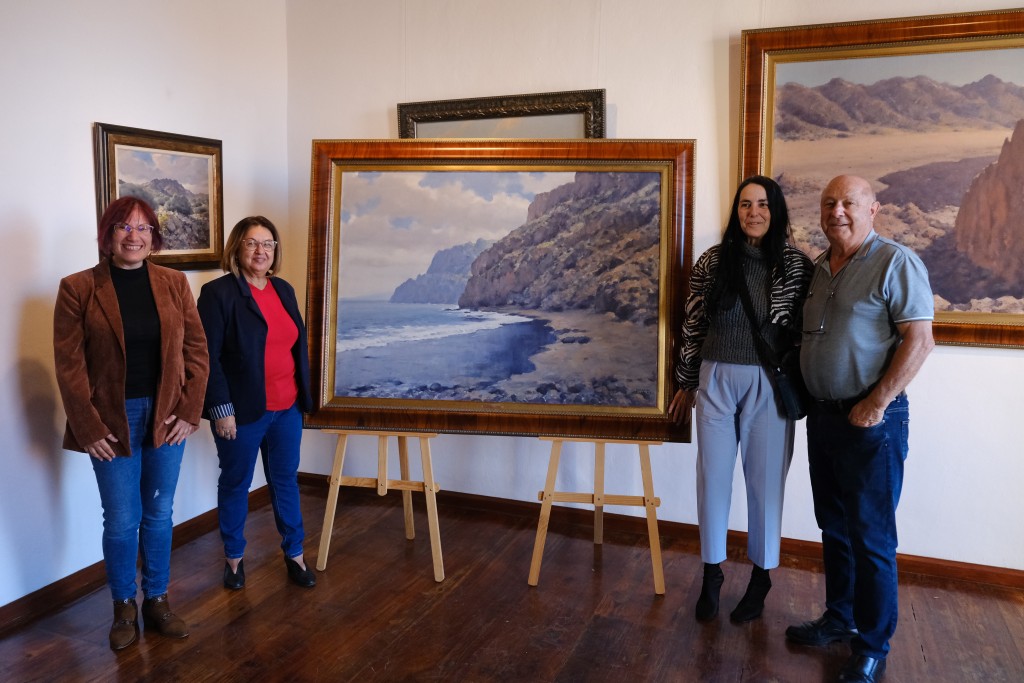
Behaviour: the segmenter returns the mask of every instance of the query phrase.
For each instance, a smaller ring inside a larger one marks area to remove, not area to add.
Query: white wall
[[[99,122],[220,139],[223,143],[225,221],[230,225],[244,215],[261,212],[286,224],[288,217],[286,150],[287,64],[284,3],[279,0],[177,0],[173,3],[131,3],[120,0],[44,0],[33,3],[4,2],[0,7],[0,221],[0,247],[5,255],[5,288],[0,300],[0,458],[0,606],[101,560],[101,509],[88,455],[61,451],[64,417],[54,380],[52,352],[52,311],[59,278],[96,264],[92,123]],[[176,498],[176,524],[216,507],[217,462],[207,423],[189,442]],[[190,273],[194,291],[221,271]]]
[[[857,3],[808,2],[801,0],[725,0],[712,3],[694,0],[525,0],[513,3],[496,0],[379,0],[374,3],[313,0],[289,4],[289,175],[292,224],[308,219],[309,141],[314,138],[396,138],[396,103],[403,102],[591,88],[607,89],[609,138],[696,138],[695,252],[699,253],[719,240],[737,176],[740,71],[738,45],[742,29],[991,9],[1014,5],[990,1],[870,0]],[[901,552],[961,561],[1024,569],[1021,527],[1024,505],[1015,491],[1024,474],[1016,423],[1022,404],[1019,388],[1024,380],[1024,351],[944,347],[936,350],[911,388],[912,446],[899,516]],[[548,449],[535,439],[473,436],[441,436],[433,447],[436,477],[443,489],[532,501],[543,486]],[[696,523],[694,445],[666,445],[653,449],[656,493],[662,498],[661,519]],[[810,503],[804,436],[800,433],[788,487],[783,533],[790,538],[820,540]],[[634,448],[609,447],[608,491],[639,493],[641,489]],[[592,483],[592,449],[567,445],[558,489],[585,491]],[[303,470],[328,474],[334,443],[320,434],[307,435]],[[365,476],[374,472],[375,440],[362,437],[351,440],[345,473]],[[737,472],[731,527],[744,530],[746,514],[741,475]],[[636,514],[638,509],[617,508],[617,512]]]
[[[282,227],[286,251],[285,277],[304,292],[311,138],[395,138],[397,102],[592,88],[607,89],[609,137],[696,138],[695,248],[698,253],[718,240],[736,176],[739,71],[737,46],[741,29],[1006,7],[1013,3],[935,0],[864,1],[854,6],[793,0],[724,0],[714,3],[673,0],[457,0],[237,0],[130,3],[124,0],[0,3],[0,241],[7,255],[0,335],[0,606],[100,560],[101,512],[87,456],[60,450],[63,417],[53,375],[50,320],[58,279],[95,263],[95,211],[91,126],[94,121],[222,139],[226,226],[245,215],[263,212]],[[902,552],[1024,569],[1019,520],[1024,518],[1024,504],[1010,489],[1024,478],[1015,426],[1024,376],[1024,351],[944,347],[936,351],[912,387],[912,451],[900,515]],[[534,439],[444,435],[434,445],[436,476],[444,489],[532,501],[543,484],[548,449]],[[667,445],[654,449],[655,487],[663,502],[660,518],[694,523],[693,445]],[[176,499],[177,524],[215,507],[216,456],[205,427],[190,439]],[[801,438],[789,483],[784,533],[789,537],[816,540]],[[625,493],[640,492],[640,483],[631,449],[611,447],[607,485]],[[592,482],[586,448],[568,447],[559,488],[583,490]],[[324,435],[306,432],[302,471],[328,473],[334,443]],[[364,436],[353,440],[345,473],[373,472],[376,444]],[[746,528],[741,483],[738,478],[732,528]],[[219,272],[190,273],[194,291]],[[311,546],[319,536],[320,520],[306,520]]]

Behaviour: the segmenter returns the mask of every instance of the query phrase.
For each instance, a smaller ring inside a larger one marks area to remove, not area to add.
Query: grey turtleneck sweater
[[[752,328],[739,294],[737,294],[731,307],[726,310],[721,304],[711,320],[706,338],[701,348],[701,359],[745,365],[761,365],[753,336],[756,332]],[[772,348],[776,347],[776,332],[773,325],[768,325],[770,275],[768,263],[762,251],[758,248],[745,244],[743,248],[743,270],[756,317],[761,323],[763,339]]]

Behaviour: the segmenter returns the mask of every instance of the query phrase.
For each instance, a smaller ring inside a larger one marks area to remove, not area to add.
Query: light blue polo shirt
[[[815,398],[836,400],[856,397],[866,392],[880,380],[900,342],[897,323],[934,319],[934,302],[926,267],[912,250],[872,231],[854,257],[833,277],[829,266],[828,251],[817,260],[803,311],[801,368],[808,390]]]

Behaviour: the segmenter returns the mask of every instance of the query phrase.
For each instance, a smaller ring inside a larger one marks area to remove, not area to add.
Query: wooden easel
[[[569,439],[551,437],[539,437],[552,442],[551,452],[544,490],[537,495],[542,503],[528,581],[529,586],[537,586],[551,510],[553,502],[574,502],[594,505],[594,544],[603,544],[603,505],[643,506],[646,510],[647,522],[656,594],[661,595],[665,592],[664,575],[656,513],[661,499],[654,497],[649,447],[662,442],[609,440]],[[609,443],[637,444],[639,451],[644,496],[606,494],[604,490],[605,466],[605,446]],[[558,492],[554,490],[562,445],[566,441],[595,443],[595,478],[593,494],[585,493]]]
[[[433,478],[429,441],[438,434],[333,430],[324,430],[325,432],[338,435],[316,568],[322,572],[326,566],[340,486],[345,485],[377,489],[378,495],[385,496],[389,489],[402,491],[406,537],[410,541],[415,537],[411,491],[421,491],[425,493],[428,526],[433,563],[435,581],[440,582],[444,580],[444,573],[436,503],[436,493],[439,489]],[[377,478],[341,476],[349,435],[378,436],[378,469]],[[409,480],[408,446],[407,439],[419,438],[423,475],[423,482]],[[397,437],[401,480],[387,479],[388,436]]]

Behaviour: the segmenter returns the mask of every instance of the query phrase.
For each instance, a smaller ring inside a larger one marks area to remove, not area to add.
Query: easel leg
[[[546,479],[542,504],[529,575],[528,584],[535,587],[539,580],[539,574],[550,516],[562,442],[558,440],[553,440],[552,445],[548,471]]]
[[[433,563],[435,581],[440,582],[444,580],[444,571],[436,499],[436,487],[433,477],[429,438],[420,438],[420,444],[428,525]],[[409,512],[411,516],[411,506]]]
[[[379,496],[385,496],[387,493],[387,458],[388,448],[386,435],[380,435],[378,438],[378,465],[377,488],[377,492]]]
[[[412,541],[415,537],[415,533],[412,502],[412,492],[404,489],[402,493],[404,516],[406,538]],[[398,445],[400,472],[401,479],[407,481],[410,479],[408,455],[408,448],[407,437],[403,436],[397,436]]]
[[[649,447],[647,444],[639,444],[641,469],[644,497],[654,577],[655,593],[662,596],[665,592],[665,584],[659,534],[657,521]]]
[[[327,502],[316,567],[320,571],[325,571],[334,522],[347,443],[347,434],[339,434],[330,482]]]
[[[598,442],[595,444],[594,511],[594,542],[597,546],[603,543],[603,519],[605,472],[605,442]]]

